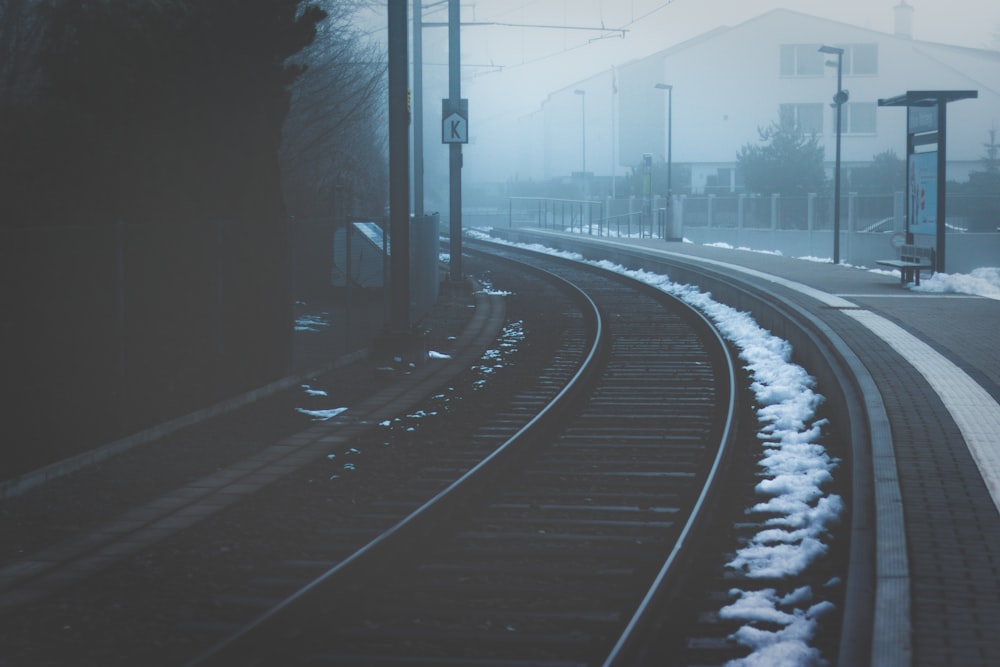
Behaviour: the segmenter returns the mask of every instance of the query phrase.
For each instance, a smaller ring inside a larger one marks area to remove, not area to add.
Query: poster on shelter
[[[921,153],[915,153],[910,156],[910,162],[908,190],[909,194],[909,219],[908,232],[915,234],[936,235],[937,193],[937,151]]]

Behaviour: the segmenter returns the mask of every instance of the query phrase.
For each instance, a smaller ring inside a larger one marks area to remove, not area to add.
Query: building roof
[[[903,94],[888,98],[878,100],[878,106],[932,106],[942,101],[949,102],[965,99],[978,98],[978,91],[972,90],[911,90]]]

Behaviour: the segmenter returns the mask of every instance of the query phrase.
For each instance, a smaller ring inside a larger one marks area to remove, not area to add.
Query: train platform
[[[922,286],[902,285],[898,273],[731,248],[649,239],[601,239],[596,242],[638,247],[680,261],[700,264],[779,295],[824,323],[844,341],[871,376],[890,429],[883,443],[873,443],[872,461],[878,502],[876,628],[886,633],[874,640],[873,666],[1000,665],[1000,481],[1000,299],[964,293],[937,291],[925,272]]]

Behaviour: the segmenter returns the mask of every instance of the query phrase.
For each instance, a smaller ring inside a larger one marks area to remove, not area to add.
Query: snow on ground
[[[324,313],[321,315],[303,315],[295,319],[294,330],[301,332],[313,332],[320,331],[330,326],[330,323]]]
[[[714,247],[733,250],[739,250],[778,256],[783,256],[782,252],[775,250],[755,250],[748,247],[737,247],[725,242],[715,242],[713,243],[703,244],[707,247]],[[687,239],[683,239],[685,243],[694,243]]]
[[[349,408],[343,407],[338,407],[340,408],[317,410],[312,410],[301,408],[296,408],[296,411],[313,417],[313,421],[326,421],[333,418],[346,411]]]
[[[740,570],[749,578],[778,578],[796,576],[827,551],[825,537],[829,528],[838,521],[844,509],[841,497],[823,491],[837,465],[819,441],[826,422],[815,418],[815,411],[825,398],[813,391],[814,379],[801,367],[791,362],[791,345],[759,326],[750,315],[717,302],[694,286],[675,283],[665,275],[633,270],[608,262],[586,262],[639,279],[681,299],[705,313],[738,349],[752,380],[752,388],[758,404],[759,438],[763,449],[760,465],[763,470],[757,492],[766,499],[747,511],[768,514],[767,528],[756,535],[727,566]],[[829,601],[814,601],[816,592],[805,586],[788,595],[780,597],[774,589],[744,591],[737,589],[730,591],[737,600],[720,611],[721,615],[746,622],[733,637],[752,651],[748,657],[731,663],[732,667],[785,666],[805,667],[825,664],[817,649],[810,646],[819,618],[834,607]],[[509,244],[581,261],[583,257],[534,244]],[[479,237],[498,241],[483,234]]]
[[[1000,299],[1000,268],[994,267],[976,268],[971,274],[958,274],[936,273],[929,277],[922,278],[920,286],[909,286],[912,291],[935,293],[952,293],[972,295],[995,299]]]
[[[983,267],[975,269],[969,274],[959,274],[937,273],[921,279],[921,285],[907,285],[908,289],[917,292],[949,294],[962,294],[995,299],[1000,299],[1000,267]],[[715,247],[782,256],[780,251],[755,250],[747,247],[736,247],[724,242],[704,244],[709,247]],[[893,269],[868,269],[864,267],[856,267],[841,261],[842,266],[853,268],[861,268],[877,274],[898,276],[898,271]],[[821,263],[832,263],[832,258],[826,257],[804,256],[796,259]],[[692,243],[689,239],[684,239],[685,243]]]

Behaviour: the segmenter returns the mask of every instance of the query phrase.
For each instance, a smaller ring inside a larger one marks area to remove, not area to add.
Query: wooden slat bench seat
[[[879,265],[900,269],[901,286],[911,282],[920,285],[920,273],[922,269],[929,269],[933,271],[935,265],[934,248],[907,244],[900,247],[900,253],[898,259],[887,259],[875,261]]]

